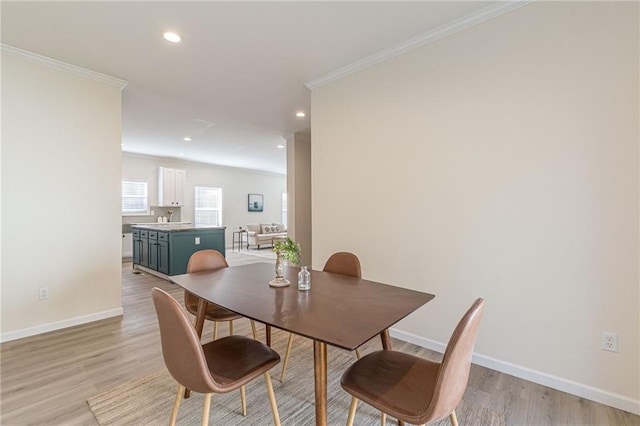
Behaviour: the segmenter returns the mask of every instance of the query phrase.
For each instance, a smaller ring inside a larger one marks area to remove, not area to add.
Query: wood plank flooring
[[[164,368],[155,313],[150,295],[150,289],[156,286],[169,292],[182,302],[182,292],[180,288],[149,274],[134,274],[130,263],[123,263],[123,317],[105,320],[5,343],[1,347],[0,374],[0,423],[5,426],[48,425],[96,425],[95,420],[88,407],[86,399],[122,383]],[[582,426],[629,425],[640,425],[640,417],[632,414],[474,365],[471,370],[469,385],[464,398],[505,415],[506,425],[578,425]],[[394,339],[393,348],[432,359],[440,359],[440,354]],[[231,266],[266,261],[261,258],[228,252],[227,256]],[[284,354],[287,334],[274,330],[273,346],[279,353]],[[234,322],[235,333],[250,336],[249,321],[241,320]],[[380,349],[377,339],[364,345],[363,352]],[[203,335],[205,340],[212,337],[212,326],[207,323]],[[227,327],[221,324],[219,333],[225,336],[228,332]],[[264,341],[264,327],[259,327],[260,338]]]

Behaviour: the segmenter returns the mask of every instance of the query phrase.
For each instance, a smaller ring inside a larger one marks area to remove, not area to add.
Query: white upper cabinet
[[[159,190],[158,199],[159,206],[165,206],[169,207],[174,206],[182,206],[185,204],[186,182],[186,173],[184,170],[159,167],[158,186]]]

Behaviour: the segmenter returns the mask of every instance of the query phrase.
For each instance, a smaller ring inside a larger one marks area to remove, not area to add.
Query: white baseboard
[[[14,331],[3,333],[0,336],[0,343],[6,342],[57,330],[100,320],[123,315],[123,307],[113,309],[73,318],[66,320],[45,324],[37,326]]]
[[[634,400],[628,397],[555,376],[480,354],[474,353],[472,360],[473,363],[535,383],[600,403],[635,414],[640,415],[640,400]],[[443,354],[446,347],[443,343],[424,338],[413,334],[390,328],[390,336]]]

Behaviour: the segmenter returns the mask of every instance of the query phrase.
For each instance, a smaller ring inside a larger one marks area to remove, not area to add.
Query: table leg
[[[380,333],[381,340],[383,349],[386,350],[390,350],[392,349],[389,331],[390,330],[386,329],[384,331]]]
[[[315,392],[315,404],[316,426],[327,426],[327,350],[326,343],[314,340],[314,370]]]
[[[269,325],[265,325],[266,343],[267,346],[271,347],[271,326]]]
[[[196,319],[195,328],[197,334],[201,339],[204,323],[207,306],[207,302],[203,299],[199,299]]]

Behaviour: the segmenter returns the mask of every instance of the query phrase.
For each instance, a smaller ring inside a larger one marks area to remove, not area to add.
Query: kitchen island
[[[165,275],[169,276],[186,273],[187,264],[190,257],[196,251],[207,249],[214,249],[225,255],[225,227],[200,226],[182,223],[178,224],[166,223],[160,224],[151,223],[132,225],[133,243],[133,267],[145,270],[160,276]]]

